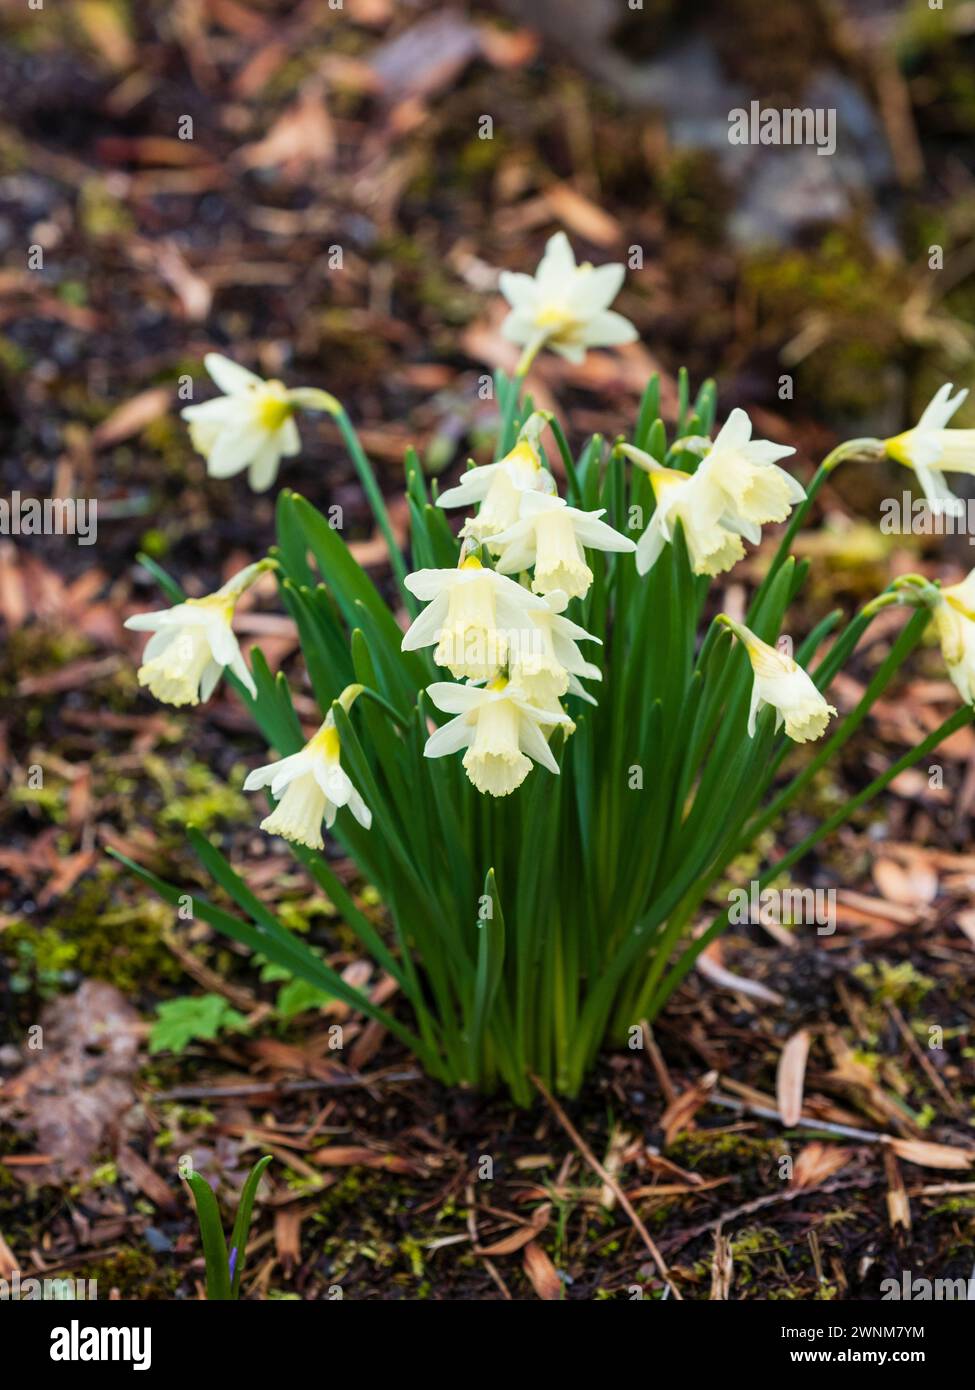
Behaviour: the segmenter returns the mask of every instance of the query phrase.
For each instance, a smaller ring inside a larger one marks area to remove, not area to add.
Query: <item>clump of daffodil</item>
[[[498,284],[511,309],[501,328],[507,338],[525,348],[518,371],[524,375],[539,350],[546,346],[573,363],[581,363],[588,348],[618,345],[636,340],[636,329],[626,318],[609,308],[621,288],[625,273],[623,264],[613,263],[595,267],[588,263],[577,265],[572,247],[563,231],[551,236],[534,275],[503,271]]]
[[[492,538],[492,544],[500,553],[497,568],[503,574],[518,573],[533,567],[532,588],[536,594],[546,595],[560,590],[570,597],[585,597],[594,576],[586,562],[584,547],[611,552],[629,552],[636,549],[635,543],[601,520],[605,509],[587,512],[571,507],[562,498],[541,493],[527,493],[522,497],[519,520]]]
[[[261,829],[311,849],[323,849],[322,822],[331,830],[340,807],[346,806],[359,824],[369,830],[372,819],[371,812],[341,765],[341,742],[331,709],[320,727],[300,752],[253,770],[244,781],[245,792],[269,787],[278,805],[261,823]],[[363,688],[352,684],[344,690],[338,702],[347,713]]]
[[[269,489],[276,479],[281,458],[295,456],[302,446],[293,415],[301,397],[276,380],[267,381],[220,354],[208,352],[203,361],[210,376],[224,394],[206,402],[185,407],[180,414],[189,424],[192,445],[206,458],[208,475],[226,479],[248,468],[248,480],[252,489],[259,492]]]
[[[768,704],[776,710],[776,731],[784,724],[786,736],[798,743],[816,740],[821,737],[836,709],[828,703],[805,670],[789,656],[758,638],[751,630],[721,613],[717,620],[729,627],[744,645],[752,668],[754,677],[747,730],[751,738],[755,734],[758,714]]]
[[[934,620],[944,659],[950,676],[963,700],[969,704],[975,704],[975,569],[962,582],[937,590],[932,606]]]
[[[437,499],[438,507],[449,508],[480,504],[476,515],[467,519],[461,530],[461,536],[492,545],[493,538],[518,520],[521,501],[525,494],[533,492],[552,494],[556,491],[555,479],[543,465],[537,440],[546,422],[546,416],[536,411],[520,430],[515,446],[503,459],[491,464],[470,467],[458,485],[443,492]]]
[[[416,650],[436,643],[434,662],[449,669],[456,678],[491,679],[507,659],[508,645],[507,630],[530,626],[529,610],[545,611],[545,602],[511,579],[485,566],[477,554],[467,551],[455,569],[423,569],[406,576],[405,583],[412,595],[429,606],[416,618],[402,639],[403,651]]]
[[[519,686],[502,675],[485,686],[434,682],[426,691],[438,709],[456,716],[430,736],[424,747],[425,757],[435,758],[466,749],[462,763],[472,784],[481,792],[497,797],[508,795],[519,787],[531,769],[533,760],[555,774],[560,773],[545,733],[560,724],[571,730],[572,721],[559,709],[544,709],[533,704]]]
[[[913,470],[929,504],[934,512],[959,514],[963,503],[953,494],[944,477],[945,472],[975,473],[975,429],[946,429],[948,422],[967,398],[967,389],[961,390],[952,398],[952,385],[946,382],[938,390],[913,428],[882,443],[889,457]]]
[[[190,599],[169,609],[135,615],[126,620],[126,628],[153,633],[143,652],[143,662],[138,671],[138,681],[160,701],[174,706],[193,705],[209,699],[223,670],[228,669],[242,682],[253,699],[257,691],[232,628],[236,603],[242,593],[263,573],[274,566],[272,561],[264,560],[246,567],[215,592],[201,599]]]

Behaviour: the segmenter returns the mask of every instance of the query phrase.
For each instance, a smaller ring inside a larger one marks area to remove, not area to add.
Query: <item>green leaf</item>
[[[204,1250],[208,1301],[229,1301],[235,1296],[232,1290],[228,1254],[222,1228],[218,1204],[211,1186],[202,1175],[193,1172],[186,1179],[193,1193]]]
[[[230,1005],[226,999],[214,993],[162,1002],[157,1005],[157,1018],[149,1035],[149,1053],[167,1052],[182,1053],[190,1042],[200,1040],[215,1040],[221,1031],[245,1032],[249,1030],[247,1019]]]
[[[238,1298],[246,1254],[246,1246],[251,1223],[253,1207],[260,1180],[272,1159],[272,1155],[265,1155],[255,1163],[244,1184],[232,1233],[229,1259],[233,1261],[233,1272],[231,1288],[231,1298]]]

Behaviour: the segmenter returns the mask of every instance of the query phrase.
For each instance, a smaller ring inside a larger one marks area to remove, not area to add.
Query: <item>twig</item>
[[[658,1248],[617,1180],[596,1157],[557,1101],[538,1077],[531,1073],[531,1079],[563,1128],[572,1140],[588,1164],[604,1183],[609,1186],[640,1236],[668,1287],[678,1301],[682,1301],[680,1292],[672,1280],[667,1266]]]
[[[244,1098],[269,1093],[285,1095],[322,1089],[369,1087],[381,1082],[407,1082],[419,1079],[420,1073],[414,1070],[378,1073],[367,1076],[353,1074],[327,1079],[306,1079],[288,1082],[248,1083],[226,1086],[180,1087],[158,1093],[153,1097],[154,1101],[190,1101]]]
[[[826,1132],[848,1138],[874,1143],[886,1143],[890,1137],[881,1133],[863,1130],[854,1127],[807,1117],[802,1117],[790,1128],[804,1128]],[[753,1114],[759,1117],[774,1120],[781,1123],[781,1116],[777,1110],[738,1100],[718,1094],[713,1093],[707,1098],[709,1103],[721,1106],[743,1113]]]
[[[964,1111],[948,1090],[931,1061],[925,1054],[897,1005],[892,1002],[887,1002],[887,1009],[908,1047],[936,1091],[956,1119],[962,1120],[966,1118]]]

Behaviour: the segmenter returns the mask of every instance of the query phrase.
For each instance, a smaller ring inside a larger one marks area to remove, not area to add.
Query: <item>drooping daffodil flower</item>
[[[402,639],[402,650],[416,650],[436,643],[434,662],[449,669],[454,677],[487,680],[495,676],[508,658],[508,631],[530,627],[529,610],[545,611],[545,602],[513,580],[483,565],[476,554],[467,553],[455,569],[422,569],[407,576],[405,583],[411,594],[429,606],[418,615]]]
[[[798,744],[815,740],[821,737],[836,709],[828,703],[805,670],[790,656],[758,638],[751,630],[724,614],[719,614],[717,620],[730,628],[745,647],[753,672],[753,682],[748,723],[748,735],[754,738],[758,715],[767,704],[776,710],[776,732],[784,723],[787,736]]]
[[[933,604],[933,616],[943,655],[950,677],[965,703],[975,704],[975,569],[961,583],[941,589],[939,597]]]
[[[578,641],[593,641],[601,644],[601,640],[564,616],[569,600],[563,591],[555,590],[544,597],[544,609],[532,608],[528,613],[531,626],[509,633],[508,667],[510,679],[521,688],[532,702],[549,707],[569,691],[592,701],[576,677],[601,680],[602,673],[599,667],[583,658]]]
[[[128,629],[152,632],[143,654],[143,662],[138,671],[138,681],[162,702],[176,706],[193,705],[209,699],[223,670],[228,668],[242,683],[254,699],[256,688],[232,628],[236,603],[242,593],[263,573],[274,566],[272,561],[264,560],[243,569],[218,590],[200,599],[189,599],[169,609],[134,615],[124,622]]]
[[[491,546],[492,538],[517,521],[522,497],[529,492],[556,493],[554,476],[543,466],[537,440],[546,422],[546,416],[536,411],[524,425],[513,448],[505,457],[494,463],[470,467],[458,485],[443,492],[437,499],[437,505],[443,508],[464,507],[480,504],[477,514],[466,521],[460,534]]]
[[[320,728],[299,752],[251,771],[244,783],[245,792],[269,787],[278,804],[261,823],[261,829],[312,849],[323,849],[322,823],[331,830],[340,807],[346,806],[359,824],[369,830],[373,816],[341,764],[341,742],[333,711],[329,710]],[[363,687],[352,685],[340,695],[339,702],[347,712]]]
[[[570,598],[586,596],[594,575],[585,560],[585,547],[608,552],[630,552],[636,549],[635,543],[601,520],[605,509],[588,512],[569,506],[562,498],[541,493],[527,493],[521,500],[519,520],[492,538],[492,545],[501,552],[497,567],[502,574],[518,573],[533,567],[532,589],[537,594],[545,595],[560,590]]]
[[[423,754],[431,759],[466,749],[462,763],[472,784],[481,792],[498,797],[510,794],[524,781],[535,761],[557,775],[559,770],[544,732],[559,724],[571,727],[571,720],[560,710],[539,708],[532,703],[518,685],[501,676],[484,686],[434,682],[426,691],[439,710],[457,716],[429,736]]]

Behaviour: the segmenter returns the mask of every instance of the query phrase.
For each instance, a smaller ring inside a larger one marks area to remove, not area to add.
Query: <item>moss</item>
[[[144,1301],[159,1301],[173,1299],[180,1282],[180,1276],[177,1270],[160,1265],[151,1253],[143,1249],[125,1248],[110,1256],[87,1267],[83,1272],[84,1278],[97,1281],[99,1299],[104,1299],[116,1289],[120,1298]]]
[[[884,959],[873,962],[866,962],[856,967],[854,973],[871,992],[872,1003],[879,1005],[890,1002],[910,1012],[914,1011],[934,985],[934,981],[920,973],[910,961],[903,961],[894,965]]]
[[[135,907],[112,908],[113,886],[120,875],[112,865],[101,865],[95,877],[78,885],[45,928],[27,920],[12,923],[3,933],[3,952],[13,957],[20,990],[32,988],[45,997],[62,985],[68,972],[109,981],[123,992],[138,993],[149,982],[180,979],[183,969],[164,943],[164,930],[172,916],[167,905],[148,897]]]

